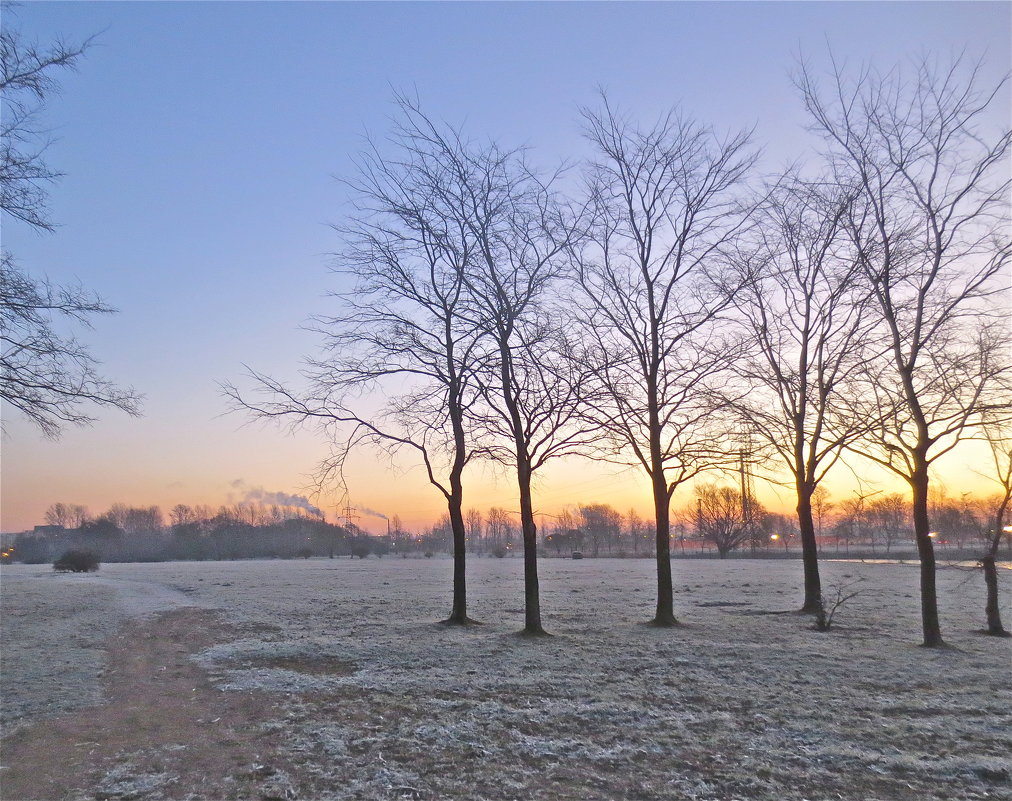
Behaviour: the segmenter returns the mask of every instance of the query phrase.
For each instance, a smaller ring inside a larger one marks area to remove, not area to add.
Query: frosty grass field
[[[674,561],[676,613],[684,625],[667,631],[645,626],[654,609],[653,564],[650,560],[542,560],[542,611],[550,639],[522,639],[522,561],[473,557],[469,564],[470,613],[485,625],[460,629],[434,625],[449,612],[449,558],[105,564],[97,575],[57,575],[47,566],[3,566],[3,731],[16,738],[61,720],[99,715],[117,679],[107,671],[104,641],[132,620],[155,638],[170,619],[202,626],[203,645],[189,657],[214,683],[207,686],[223,700],[252,697],[262,714],[228,738],[215,739],[213,709],[198,719],[198,736],[181,730],[153,745],[126,741],[114,753],[89,761],[65,799],[733,799],[771,801],[793,799],[1012,799],[1010,641],[981,636],[983,583],[979,572],[949,568],[938,571],[943,632],[950,650],[920,649],[917,566],[824,562],[824,585],[857,582],[861,593],[840,610],[832,633],[814,633],[809,618],[792,613],[799,604],[800,561]],[[216,747],[237,753],[194,777],[193,760]],[[1004,619],[1010,625],[1009,572],[1002,570]]]

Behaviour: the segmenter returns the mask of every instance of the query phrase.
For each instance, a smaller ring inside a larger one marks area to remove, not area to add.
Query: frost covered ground
[[[916,566],[823,562],[824,585],[849,584],[861,593],[838,611],[833,632],[820,635],[798,614],[799,561],[675,561],[676,611],[684,625],[667,631],[643,625],[654,609],[653,564],[648,560],[546,560],[541,563],[543,619],[551,639],[517,638],[523,620],[521,559],[474,558],[470,563],[470,614],[485,624],[460,630],[434,624],[449,612],[449,559],[387,559],[104,565],[97,576],[57,576],[44,567],[6,566],[2,570],[4,723],[14,729],[101,697],[102,639],[126,618],[160,612],[193,606],[215,611],[223,632],[191,657],[224,693],[272,699],[271,714],[254,725],[280,745],[272,764],[252,752],[244,768],[261,798],[344,799],[779,799],[1012,799],[1012,697],[1009,641],[981,636],[983,583],[979,572],[943,568],[939,574],[943,634],[951,649],[920,649]],[[165,767],[153,774],[150,760],[124,747],[97,784],[67,798],[246,798],[227,780],[196,789]],[[1002,571],[1005,625],[1012,623],[1008,589],[1012,574]],[[164,747],[200,749],[199,740]]]

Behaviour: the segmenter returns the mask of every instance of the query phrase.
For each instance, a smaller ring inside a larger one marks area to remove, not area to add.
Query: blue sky
[[[3,222],[3,243],[30,272],[61,282],[80,280],[122,311],[85,334],[109,376],[146,394],[145,416],[137,421],[108,412],[91,429],[70,431],[51,443],[11,414],[3,452],[3,531],[36,524],[51,501],[84,503],[97,512],[113,503],[223,502],[237,478],[270,491],[297,492],[324,449],[312,436],[244,426],[240,417],[225,417],[216,382],[240,378],[242,362],[281,376],[292,376],[316,340],[298,327],[313,313],[328,309],[327,291],[340,288],[327,268],[340,240],[329,227],[347,210],[345,191],[334,176],[349,175],[366,131],[382,137],[392,112],[391,89],[416,90],[430,115],[464,126],[471,135],[531,146],[535,160],[549,166],[584,153],[577,120],[578,106],[593,103],[598,85],[635,115],[649,119],[674,104],[723,130],[755,125],[770,169],[805,153],[804,118],[788,75],[799,51],[824,65],[827,45],[850,62],[871,59],[884,66],[926,52],[945,57],[963,50],[986,58],[986,73],[994,79],[1009,70],[1012,16],[1009,3],[28,3],[5,13],[3,23],[39,40],[98,38],[77,72],[62,75],[62,93],[50,99],[44,120],[55,138],[47,160],[66,175],[50,193],[57,234],[41,236],[6,218]],[[616,485],[607,476],[588,486],[585,469],[578,483],[561,473],[543,488],[547,506],[581,500],[573,494]],[[437,504],[426,487],[411,473],[403,477],[401,516],[421,522]],[[372,456],[362,455],[352,500],[375,509],[392,505],[375,486]],[[488,488],[474,497],[475,506],[504,499]],[[1007,90],[997,114],[1010,115]]]

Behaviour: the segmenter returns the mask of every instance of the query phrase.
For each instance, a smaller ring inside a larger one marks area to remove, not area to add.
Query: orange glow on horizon
[[[54,502],[85,504],[93,515],[99,515],[115,503],[139,506],[159,505],[165,517],[175,504],[221,506],[242,501],[227,483],[204,474],[182,487],[159,477],[126,470],[121,475],[103,471],[75,471],[43,486],[21,487],[5,477],[3,532],[19,532],[44,523],[44,511]],[[348,498],[311,496],[312,503],[324,511],[328,522],[343,522],[345,505],[355,508],[355,523],[371,534],[385,534],[388,518],[399,517],[406,530],[416,532],[429,527],[446,512],[445,500],[417,468],[403,469],[372,454],[360,453],[349,462]],[[632,510],[648,521],[654,517],[649,483],[643,471],[578,458],[549,465],[535,477],[534,498],[538,526],[550,526],[554,517],[585,503],[608,504],[624,515]],[[973,471],[987,465],[989,456],[981,443],[965,443],[934,476],[951,499],[967,493],[984,498],[995,493],[998,486]],[[506,472],[476,464],[465,481],[464,508],[483,512],[494,505],[518,514],[514,483]],[[899,493],[906,496],[909,490],[900,479],[873,467],[862,466],[860,474],[842,466],[824,482],[834,503],[862,494]],[[756,479],[758,500],[771,512],[794,514],[793,488],[785,477],[779,485]],[[306,484],[291,486],[292,470],[276,469],[275,474],[250,483],[308,496]],[[673,519],[692,505],[693,481],[676,490],[671,505]],[[712,475],[701,479],[737,485],[737,475]]]

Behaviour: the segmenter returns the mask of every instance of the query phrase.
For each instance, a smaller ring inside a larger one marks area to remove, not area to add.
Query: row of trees
[[[671,547],[683,553],[707,542],[723,557],[735,550],[797,552],[801,540],[797,517],[768,511],[753,497],[746,496],[744,505],[739,488],[710,482],[697,485],[693,500],[672,512]],[[821,487],[812,502],[819,552],[848,553],[852,550],[890,553],[898,545],[907,553],[912,543],[912,506],[901,493],[857,492],[837,503]],[[605,503],[570,507],[542,522],[540,545],[551,555],[562,556],[577,550],[590,557],[638,557],[652,554],[654,524],[631,509],[624,515]],[[966,495],[957,500],[934,494],[930,504],[934,543],[987,554],[995,538],[995,514],[1004,499],[1001,495],[984,498]],[[494,506],[484,514],[472,508],[465,512],[466,552],[477,555],[517,552],[522,541],[516,515]],[[403,531],[399,522],[394,523],[392,539],[425,541],[427,550],[452,552],[452,528],[447,514],[418,536]],[[1012,535],[1006,538],[1012,550]]]
[[[175,559],[292,558],[296,557],[380,554],[390,551],[391,543],[387,538],[371,538],[352,524],[341,526],[326,523],[321,516],[301,507],[286,507],[253,503],[243,503],[217,507],[177,505],[170,510],[167,523],[159,507],[134,507],[115,503],[105,513],[92,517],[82,505],[55,503],[46,512],[47,527],[32,534],[19,535],[8,550],[9,560],[33,563],[49,561],[68,547],[93,550],[105,561],[157,561]]]
[[[832,66],[824,86],[809,63],[800,63],[794,79],[818,143],[816,156],[766,181],[757,174],[757,150],[751,130],[723,134],[677,110],[642,126],[602,96],[599,107],[580,112],[584,133],[596,152],[575,176],[535,171],[526,151],[473,140],[425,115],[414,98],[399,96],[400,121],[386,142],[371,145],[348,184],[358,197],[357,212],[337,228],[345,244],[336,268],[354,282],[335,315],[318,319],[324,354],[308,363],[303,389],[254,372],[255,391],[225,387],[235,405],[257,416],[318,425],[334,448],[319,477],[340,479],[348,452],[363,444],[414,452],[445,499],[455,549],[452,622],[466,624],[464,470],[476,457],[496,461],[515,473],[525,572],[526,634],[542,634],[536,555],[538,543],[532,483],[537,471],[554,458],[576,455],[640,466],[651,484],[658,586],[655,625],[674,625],[670,555],[672,494],[705,471],[727,470],[750,460],[778,465],[794,482],[805,575],[804,610],[818,612],[822,604],[813,498],[826,475],[848,451],[899,475],[910,488],[912,526],[921,564],[921,610],[925,646],[943,645],[938,616],[929,502],[932,465],[983,426],[999,439],[1010,414],[1007,298],[1009,130],[994,128],[985,115],[1002,86],[981,87],[977,68],[962,61],[944,67],[924,58],[908,73]]]
[[[187,525],[212,526],[225,522],[243,523],[248,525],[259,526],[281,523],[290,519],[323,519],[323,513],[316,509],[303,506],[290,506],[246,501],[220,506],[176,504],[168,512],[168,523],[173,529]],[[159,533],[165,528],[166,518],[159,506],[137,507],[119,503],[112,504],[108,510],[96,516],[91,515],[87,506],[59,502],[53,504],[45,511],[44,518],[47,525],[68,529],[80,528],[88,523],[103,522],[110,524],[127,534],[148,533]]]
[[[165,516],[158,506],[138,507],[117,503],[100,515],[92,516],[85,505],[54,503],[45,511],[50,536],[109,536],[120,543],[152,535],[170,534],[195,541],[226,530],[252,530],[291,525],[290,521],[323,521],[322,515],[305,508],[246,502],[221,506],[176,504]],[[796,550],[800,539],[796,517],[767,511],[754,497],[743,502],[739,489],[711,482],[697,484],[694,500],[673,511],[671,536],[673,549],[709,542],[723,556],[737,548]],[[912,512],[910,502],[900,493],[857,492],[837,503],[823,487],[812,501],[819,548],[849,552],[851,547],[889,552],[897,545],[910,545]],[[633,508],[624,514],[604,503],[568,507],[541,524],[541,546],[557,557],[578,550],[591,557],[644,557],[652,553],[654,521],[643,519]],[[1002,495],[983,498],[967,495],[955,500],[937,492],[931,499],[930,509],[936,543],[987,551],[994,537],[994,515],[1003,500]],[[520,550],[521,536],[515,513],[493,506],[484,513],[474,508],[464,511],[467,553],[503,555]],[[372,537],[376,551],[413,552],[451,552],[453,548],[452,526],[447,514],[419,533],[406,530],[398,516],[391,517],[385,536]],[[342,527],[352,539],[368,536],[351,522]],[[221,549],[202,548],[196,557],[203,558]],[[238,547],[245,557],[252,554],[250,548]]]
[[[515,473],[525,569],[526,632],[541,633],[533,481],[551,459],[576,455],[642,466],[652,491],[657,572],[656,625],[673,625],[670,501],[677,487],[707,471],[726,469],[753,457],[778,461],[794,482],[805,571],[804,610],[822,606],[812,501],[820,483],[847,451],[898,474],[909,486],[913,532],[921,562],[921,610],[925,645],[940,645],[930,507],[931,467],[964,439],[982,430],[1005,456],[1009,408],[1007,264],[1010,131],[988,117],[1005,84],[983,87],[977,67],[962,60],[942,66],[925,57],[906,72],[832,66],[824,80],[802,62],[794,78],[818,143],[816,155],[775,177],[759,177],[753,131],[721,133],[677,110],[643,126],[602,98],[598,107],[581,111],[583,130],[595,153],[578,171],[538,172],[525,150],[469,140],[459,130],[433,122],[410,97],[398,98],[402,115],[388,142],[373,145],[348,183],[358,197],[357,212],[338,227],[345,244],[337,266],[355,282],[336,315],[317,320],[325,350],[306,370],[307,387],[294,390],[265,375],[253,375],[263,396],[226,388],[234,403],[262,417],[318,424],[335,447],[319,478],[340,478],[348,452],[362,443],[413,452],[446,502],[455,551],[452,622],[466,623],[464,469],[476,458],[495,460]],[[31,279],[5,251],[2,258],[2,398],[54,435],[63,424],[88,422],[81,403],[104,403],[136,413],[138,396],[99,377],[87,349],[56,332],[53,317],[88,318],[111,310],[91,294]],[[59,69],[73,66],[85,47],[28,47],[5,25],[0,89],[4,97],[2,211],[39,230],[49,230],[45,185],[58,176],[41,158],[47,142],[35,119]],[[992,562],[1008,501],[996,516]]]

